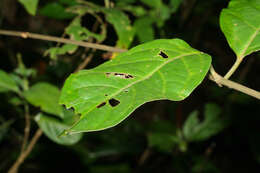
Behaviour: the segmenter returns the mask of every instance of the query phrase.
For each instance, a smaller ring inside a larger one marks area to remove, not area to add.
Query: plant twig
[[[30,124],[31,126],[30,120],[29,107],[26,103],[24,106],[25,112],[25,123],[24,134],[22,146],[21,151],[22,153],[25,149],[29,138],[30,130]]]
[[[41,136],[42,134],[42,130],[39,128],[35,133],[28,146],[20,155],[16,161],[8,171],[8,173],[17,173],[20,166],[24,161],[26,158],[30,153],[34,147],[36,143]]]
[[[228,72],[226,74],[224,77],[225,79],[229,79],[231,76],[236,70],[239,66],[243,59],[244,58],[237,58],[235,62]]]
[[[29,38],[42,40],[51,41],[57,42],[64,43],[72,44],[84,47],[87,47],[101,50],[113,52],[125,52],[126,50],[118,48],[105,45],[92,43],[81,41],[77,41],[69,39],[62,38],[51,36],[38,34],[26,32],[22,32],[5,30],[0,30],[0,35],[5,35],[12,36],[21,37],[25,39]]]
[[[224,78],[217,73],[215,71],[213,67],[214,66],[211,66],[210,71],[211,75],[210,73],[209,79],[215,82],[220,86],[223,85],[235,90],[239,91],[248,95],[249,95],[258,99],[260,99],[260,92],[257,91],[242,85],[237,83]]]

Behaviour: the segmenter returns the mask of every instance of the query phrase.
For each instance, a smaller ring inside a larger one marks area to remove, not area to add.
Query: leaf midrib
[[[183,57],[193,55],[200,54],[203,52],[193,52],[191,53],[190,53],[178,56],[167,61],[166,61],[157,67],[152,71],[145,76],[145,77],[135,81],[132,83],[131,83],[120,89],[116,92],[115,93],[110,95],[105,101],[110,100],[108,99],[112,98],[117,95],[121,92],[135,84],[145,80],[149,78],[156,72],[159,70],[165,65],[171,62]],[[85,113],[80,118],[71,128],[73,128],[77,123],[81,121],[81,120],[84,116],[85,115],[94,110],[99,104],[99,103],[95,105],[95,106]],[[75,110],[77,113],[81,113],[79,112],[78,112]]]

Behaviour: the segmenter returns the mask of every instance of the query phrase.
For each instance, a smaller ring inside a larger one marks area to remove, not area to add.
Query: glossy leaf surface
[[[210,56],[192,48],[186,43],[179,39],[160,39],[140,45],[97,67],[90,70],[83,70],[70,76],[65,82],[60,99],[60,104],[64,104],[68,108],[73,107],[76,112],[81,114],[80,120],[74,124],[68,132],[83,132],[100,130],[115,126],[122,121],[139,106],[147,102],[155,100],[167,99],[177,101],[185,99],[201,82],[205,76],[210,66],[211,60]]]
[[[222,10],[220,18],[220,25],[223,32],[230,46],[236,54],[238,58],[242,58],[256,51],[260,50],[260,32],[259,34],[260,26],[260,0],[232,0],[229,4],[228,8]]]

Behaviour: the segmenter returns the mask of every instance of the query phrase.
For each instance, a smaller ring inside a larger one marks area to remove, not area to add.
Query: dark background
[[[80,142],[72,146],[62,146],[54,143],[43,135],[31,154],[20,168],[20,173],[39,172],[134,172],[221,172],[225,173],[234,172],[240,173],[249,172],[259,172],[260,152],[260,133],[259,124],[260,120],[259,101],[255,99],[224,87],[221,88],[206,78],[203,82],[188,98],[181,102],[159,101],[148,103],[137,109],[130,117],[114,128],[98,132],[86,133]],[[218,20],[221,10],[227,6],[228,2],[224,0],[196,0],[192,6],[193,0],[184,0],[177,12],[173,14],[160,29],[154,26],[155,32],[155,38],[181,38],[195,48],[211,55],[213,65],[219,74],[224,75],[235,61],[235,55],[229,47],[223,34],[220,29]],[[17,65],[16,54],[21,52],[25,66],[37,69],[37,76],[30,82],[46,81],[56,85],[61,88],[65,79],[78,65],[81,61],[80,56],[81,50],[72,55],[63,55],[55,62],[43,55],[45,50],[57,44],[44,41],[4,36],[0,36],[0,68],[10,73]],[[148,145],[147,134],[153,132],[155,127],[166,122],[177,128],[181,128],[190,112],[196,109],[202,111],[205,104],[210,102],[219,105],[222,111],[221,115],[229,118],[230,124],[220,133],[205,141],[189,143],[187,151],[183,153],[177,146],[173,146],[171,151],[166,152]],[[61,36],[70,19],[64,20],[57,20],[40,15],[30,16],[16,0],[0,0],[0,28],[38,33],[56,36]],[[0,143],[0,172],[5,172],[15,160],[19,152],[24,126],[23,117],[19,117],[8,102],[8,95],[1,95],[0,114],[1,120],[16,119],[8,133]],[[260,82],[259,78],[260,70],[259,54],[255,53],[246,58],[242,63],[231,79],[259,91]],[[86,68],[92,68],[107,60],[101,57],[105,52],[97,51],[95,57]],[[112,26],[108,26],[108,36],[104,43],[113,46],[117,37]],[[87,16],[84,23],[87,27],[93,23]],[[51,1],[40,1],[39,8]],[[136,38],[131,47],[140,44]],[[135,4],[148,8],[139,1]],[[104,1],[91,1],[102,5]],[[130,20],[134,21],[135,17],[129,14]],[[32,108],[32,112],[37,113],[37,109]],[[37,128],[37,124],[33,124],[33,130]]]

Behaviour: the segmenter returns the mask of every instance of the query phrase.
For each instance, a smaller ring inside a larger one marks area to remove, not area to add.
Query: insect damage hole
[[[166,54],[162,51],[159,52],[159,56],[161,56],[163,58],[168,58],[168,55]]]
[[[120,102],[120,101],[113,98],[109,100],[109,104],[113,107],[117,106]]]
[[[96,107],[99,108],[100,108],[106,105],[106,102],[103,102]]]

